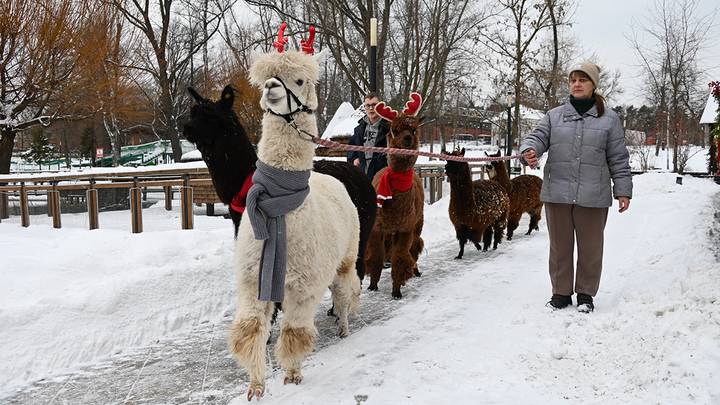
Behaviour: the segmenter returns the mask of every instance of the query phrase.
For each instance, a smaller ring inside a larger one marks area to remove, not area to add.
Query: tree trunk
[[[1,130],[0,143],[0,174],[9,174],[10,170],[11,158],[15,140],[17,133],[6,127]]]

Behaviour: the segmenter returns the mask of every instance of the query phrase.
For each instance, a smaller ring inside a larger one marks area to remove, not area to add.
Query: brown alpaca
[[[483,250],[487,251],[494,237],[493,250],[501,242],[503,231],[506,225],[509,208],[509,198],[507,192],[498,182],[490,180],[480,180],[472,181],[470,168],[467,162],[447,161],[446,170],[451,186],[451,195],[449,211],[449,216],[455,228],[460,249],[456,259],[462,259],[465,245],[470,240],[478,250],[481,250],[480,241],[483,240]],[[464,156],[465,148],[450,154],[456,156]]]
[[[507,235],[507,240],[511,240],[513,235],[514,230],[518,227],[520,219],[524,213],[530,214],[530,222],[528,230],[524,235],[530,235],[533,230],[540,230],[538,225],[541,215],[543,204],[540,198],[540,194],[543,182],[541,178],[531,175],[522,175],[510,180],[503,162],[492,162],[492,168],[489,173],[490,178],[499,182],[508,191],[510,198],[510,209],[508,214]],[[495,155],[488,156],[500,156],[500,151]]]
[[[393,282],[392,297],[402,298],[401,288],[413,275],[420,276],[417,266],[417,261],[424,244],[421,235],[423,225],[424,193],[421,180],[413,169],[418,156],[390,154],[388,158],[388,166],[376,174],[373,180],[373,185],[378,193],[378,212],[365,255],[365,268],[370,277],[369,290],[377,290],[384,260],[387,240],[388,251],[392,267],[391,272]],[[411,97],[402,113],[398,113],[381,102],[375,108],[382,118],[391,122],[391,128],[388,137],[388,147],[417,150],[419,146],[418,130],[423,119],[416,116],[422,102],[420,95],[412,92]],[[406,174],[402,182],[408,189],[402,192],[402,187],[395,190],[392,178],[394,174]],[[390,199],[382,190],[390,190],[392,194]]]

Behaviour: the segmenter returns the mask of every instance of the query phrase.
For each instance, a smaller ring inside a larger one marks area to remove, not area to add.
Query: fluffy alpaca
[[[233,203],[233,199],[238,197],[247,179],[254,172],[257,159],[255,150],[232,108],[234,100],[234,92],[230,86],[225,86],[219,101],[213,102],[206,99],[190,87],[189,90],[196,102],[191,111],[191,119],[184,125],[184,135],[190,141],[195,143],[207,165],[217,193],[221,200],[230,207],[229,212],[233,221],[236,237],[242,214]],[[313,170],[334,177],[343,183],[357,210],[360,223],[360,236],[356,266],[358,277],[362,280],[364,276],[364,256],[370,232],[374,223],[376,214],[375,193],[371,183],[362,171],[348,162],[321,160],[314,162]]]
[[[301,383],[301,362],[313,348],[316,332],[314,316],[326,287],[330,285],[335,312],[339,318],[339,332],[341,337],[348,335],[348,313],[357,307],[361,285],[353,269],[357,254],[359,234],[359,223],[353,204],[342,183],[330,176],[312,172],[309,178],[309,193],[299,207],[285,215],[287,246],[287,267],[284,286],[283,315],[280,334],[275,349],[276,358],[285,372],[285,383]],[[290,171],[310,171],[313,165],[314,145],[285,120],[286,116],[302,131],[317,134],[316,121],[312,112],[317,106],[315,84],[318,78],[318,60],[309,53],[290,51],[265,54],[257,57],[250,69],[250,82],[263,89],[261,105],[266,112],[262,123],[263,133],[258,146],[258,159],[272,168]],[[250,220],[240,222],[237,239],[237,253],[238,309],[229,335],[229,346],[239,363],[247,370],[250,377],[247,399],[264,395],[266,366],[265,352],[273,306],[272,302],[258,300],[258,270],[264,242],[256,240]],[[284,50],[282,35],[283,25],[278,41]]]
[[[492,162],[489,171],[489,177],[494,180],[499,182],[508,193],[510,198],[510,209],[508,215],[508,219],[506,235],[507,240],[511,240],[513,235],[514,230],[518,227],[521,216],[527,212],[530,216],[530,221],[528,230],[524,235],[530,235],[533,230],[539,230],[538,224],[541,218],[543,204],[540,198],[540,194],[542,186],[542,179],[536,176],[530,175],[523,175],[510,179],[503,162]],[[496,154],[488,156],[500,156],[500,150]]]
[[[377,290],[385,256],[386,242],[388,242],[393,284],[392,293],[393,298],[402,298],[401,287],[414,275],[420,276],[417,266],[417,261],[424,244],[420,235],[423,227],[424,193],[421,180],[413,169],[418,156],[390,154],[388,158],[388,166],[376,174],[373,180],[373,185],[378,192],[378,196],[384,199],[371,234],[366,255],[366,269],[371,279],[369,290]],[[399,114],[395,111],[388,108],[381,102],[376,107],[376,111],[385,119],[391,122],[391,128],[388,137],[388,147],[417,150],[419,146],[418,130],[423,120],[416,116],[422,102],[419,94],[413,93],[403,112]],[[408,189],[404,191],[393,190],[393,181],[387,181],[386,173],[407,174],[403,181]],[[392,199],[382,193],[384,188],[393,192]]]
[[[503,231],[506,225],[509,208],[509,197],[504,188],[497,182],[490,180],[480,180],[472,181],[471,172],[467,162],[447,161],[445,170],[451,184],[451,196],[449,210],[449,216],[455,228],[460,250],[455,259],[462,259],[464,252],[464,247],[468,240],[472,242],[478,250],[482,249],[479,241],[483,241],[483,250],[487,251],[494,237],[493,249],[496,249],[502,238]],[[450,155],[464,156],[465,148],[457,150]]]

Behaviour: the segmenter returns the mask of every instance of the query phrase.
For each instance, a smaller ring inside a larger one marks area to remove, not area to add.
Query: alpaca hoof
[[[339,328],[339,332],[338,334],[340,338],[346,338],[350,334],[347,326],[342,326]]]
[[[334,311],[334,306],[332,306],[327,312],[327,316],[335,316]]]
[[[292,383],[296,385],[300,384],[303,378],[303,377],[299,370],[288,370],[286,373],[284,380],[284,384]]]
[[[509,241],[512,240],[512,235],[509,235],[505,238]]]
[[[462,259],[462,255],[459,255],[457,256],[453,259],[458,260]]]
[[[393,291],[392,293],[392,297],[395,299],[400,299],[402,298],[402,294],[399,290],[397,291]]]
[[[251,383],[248,389],[247,396],[248,401],[250,401],[254,398],[260,399],[264,394],[264,388],[265,390],[264,384],[258,383]]]
[[[371,284],[368,286],[368,290],[371,291],[376,291],[378,290],[378,286],[375,284],[376,285]]]
[[[524,234],[526,235],[530,235],[531,234],[531,230],[529,230]]]
[[[415,277],[421,277],[422,275],[422,274],[418,269],[414,269],[413,273]]]

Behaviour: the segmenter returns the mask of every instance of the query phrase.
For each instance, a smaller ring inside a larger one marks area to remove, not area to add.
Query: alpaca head
[[[504,161],[498,161],[491,161],[485,165],[485,169],[490,179],[495,179],[498,175],[500,171],[507,172]],[[495,154],[489,154],[485,152],[486,156],[491,157],[499,157],[502,155],[499,149]]]
[[[464,162],[448,160],[446,163],[445,168],[446,175],[452,178],[456,178],[466,173],[469,173],[469,166],[467,162]],[[455,156],[465,156],[465,148],[457,149],[448,155]]]
[[[240,124],[232,108],[234,100],[234,91],[228,84],[223,90],[220,100],[213,102],[203,97],[190,87],[188,90],[196,102],[191,109],[190,118],[183,127],[183,133],[186,139],[196,145],[206,160],[219,153],[226,153],[229,146],[234,146],[247,139],[244,130]]]
[[[288,39],[284,35],[286,24],[282,23],[274,48],[278,50],[262,54],[256,57],[249,70],[250,80],[252,84],[259,88],[262,92],[260,103],[263,110],[270,111],[282,115],[301,111],[305,109],[314,111],[318,107],[318,102],[315,87],[319,77],[319,64],[323,54],[313,55],[312,43],[314,39],[314,27],[310,26],[310,34],[308,40],[301,40],[302,51],[285,51],[285,45]]]
[[[394,148],[418,150],[420,143],[419,129],[423,124],[424,117],[418,117],[417,115],[422,105],[422,98],[419,93],[412,92],[403,111],[399,113],[381,102],[376,105],[375,109],[382,118],[390,122],[390,130],[388,134],[388,146]],[[390,165],[399,164],[413,166],[418,156],[406,155],[391,155],[388,157]],[[393,170],[398,170],[394,166]]]

